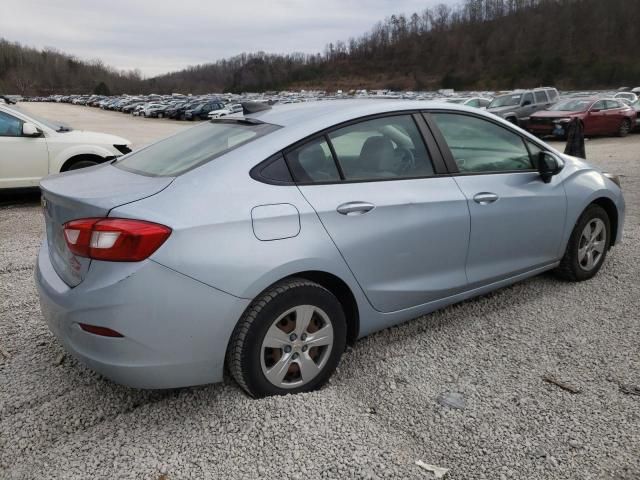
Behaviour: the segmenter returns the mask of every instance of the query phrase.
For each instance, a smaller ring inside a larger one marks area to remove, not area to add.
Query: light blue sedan
[[[240,386],[254,397],[310,391],[323,385],[335,369],[347,343],[382,329],[552,269],[564,280],[581,281],[595,276],[611,247],[621,240],[625,206],[618,178],[560,153],[499,117],[469,107],[429,102],[352,100],[275,106],[246,104],[244,114],[206,122],[111,163],[46,178],[41,183],[47,234],[37,261],[36,276],[44,318],[66,349],[86,364],[116,382],[140,388],[170,388],[222,381],[225,365]]]

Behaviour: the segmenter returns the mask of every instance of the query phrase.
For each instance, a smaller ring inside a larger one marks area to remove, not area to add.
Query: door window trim
[[[527,173],[538,172],[529,148],[526,142],[531,142],[543,151],[549,151],[545,146],[525,135],[512,129],[493,119],[470,112],[446,109],[440,110],[430,109],[422,111],[422,115],[431,132],[440,151],[451,176],[493,175],[500,174]],[[453,114],[475,118],[486,121],[504,129],[518,136],[523,142],[525,148],[528,152],[534,168],[529,169],[509,170],[484,171],[480,172],[460,172],[452,153],[442,133],[436,123],[431,114]]]
[[[305,186],[381,182],[426,179],[450,176],[441,152],[432,136],[420,110],[410,109],[367,115],[336,124],[307,136],[287,146],[251,168],[250,175],[253,179],[267,184],[278,185],[292,185]],[[433,175],[420,176],[362,179],[345,179],[334,148],[329,136],[330,133],[352,125],[380,118],[403,116],[412,117],[431,162],[434,171]],[[260,173],[276,156],[282,154],[291,173],[293,173],[287,157],[290,153],[306,144],[322,137],[329,146],[334,162],[342,179],[333,181],[311,182],[298,181],[292,176],[293,182],[278,182],[262,177]]]

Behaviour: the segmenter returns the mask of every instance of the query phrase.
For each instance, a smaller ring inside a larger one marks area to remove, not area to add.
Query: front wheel
[[[81,160],[72,164],[68,167],[66,171],[78,170],[79,169],[90,167],[98,165],[98,162],[93,161],[89,160]]]
[[[576,224],[569,240],[565,254],[556,270],[556,274],[562,279],[575,282],[587,280],[596,275],[604,262],[610,242],[610,222],[607,212],[601,207],[595,204],[588,207],[583,213]]]
[[[251,396],[260,397],[312,391],[325,384],[337,366],[346,345],[346,320],[341,304],[334,295],[323,287],[305,279],[293,278],[274,285],[252,303],[236,326],[227,351],[227,365],[236,382]]]
[[[624,119],[621,124],[618,131],[618,136],[621,137],[626,137],[629,133],[631,130],[631,123],[629,119]]]

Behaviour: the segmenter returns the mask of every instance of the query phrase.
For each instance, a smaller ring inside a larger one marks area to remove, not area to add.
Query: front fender
[[[572,232],[580,216],[588,206],[598,200],[606,199],[612,202],[618,213],[618,223],[615,235],[616,243],[622,239],[625,213],[625,202],[621,189],[594,169],[573,169],[567,173],[564,183],[567,196],[567,220],[563,237],[563,245],[562,252],[564,252]]]
[[[55,154],[50,163],[50,174],[59,173],[66,161],[73,157],[81,155],[95,155],[104,159],[121,154],[114,149],[110,149],[102,146],[87,144],[82,144],[80,145],[75,145],[67,147]]]

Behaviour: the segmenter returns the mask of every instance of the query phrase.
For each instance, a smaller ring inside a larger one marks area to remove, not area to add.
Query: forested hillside
[[[294,53],[285,55],[250,53],[141,81],[135,73],[119,73],[96,62],[88,64],[57,53],[22,49],[26,54],[15,61],[17,45],[0,42],[0,90],[34,93],[67,92],[91,92],[102,80],[113,93],[140,91],[166,93],[170,92],[255,91],[295,88],[347,89],[356,88],[429,89],[444,87],[460,89],[501,89],[542,85],[556,85],[563,88],[600,88],[640,85],[640,55],[637,43],[640,36],[640,0],[467,0],[453,8],[443,5],[409,15],[394,15],[377,24],[367,33],[359,37],[328,44],[324,52],[313,55]]]
[[[59,93],[103,93],[140,92],[147,86],[143,84],[140,72],[122,72],[104,65],[100,60],[84,61],[53,49],[37,50],[0,38],[0,94],[43,95]]]

